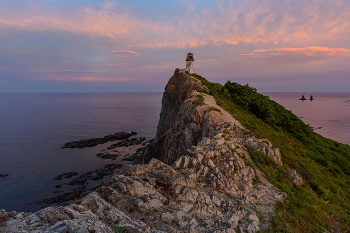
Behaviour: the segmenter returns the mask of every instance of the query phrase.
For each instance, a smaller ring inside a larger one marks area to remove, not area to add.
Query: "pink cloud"
[[[298,48],[284,48],[262,49],[257,49],[252,52],[253,53],[245,54],[240,54],[243,55],[255,56],[264,55],[280,55],[301,56],[350,56],[350,50],[345,48],[332,48],[316,46],[310,46],[312,47]]]
[[[130,66],[134,64],[131,63],[117,63],[113,64],[108,64],[111,66]]]
[[[98,83],[109,82],[113,83],[131,81],[142,81],[141,79],[125,78],[117,78],[107,77],[89,76],[51,76],[43,79],[53,81],[58,81],[81,82],[94,82]]]
[[[134,51],[126,50],[110,50],[109,52],[113,54],[113,55],[120,56],[131,56],[133,55],[140,56],[140,53]]]

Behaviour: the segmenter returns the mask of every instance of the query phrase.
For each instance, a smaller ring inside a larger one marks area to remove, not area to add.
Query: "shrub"
[[[204,105],[204,97],[202,95],[198,95],[195,97],[197,97],[195,101],[193,101],[193,104],[196,106],[200,106]]]

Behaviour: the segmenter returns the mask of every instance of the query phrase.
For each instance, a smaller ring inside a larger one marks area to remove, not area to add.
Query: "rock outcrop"
[[[205,136],[212,136],[210,133],[211,129],[207,127],[212,125],[204,115],[205,111],[192,103],[196,97],[189,98],[193,91],[198,90],[207,90],[207,88],[198,80],[190,75],[184,70],[176,69],[173,76],[170,79],[166,85],[162,100],[162,106],[160,114],[160,119],[157,128],[156,139],[155,137],[154,142],[149,144],[144,155],[139,158],[140,163],[148,163],[152,158],[156,158],[168,164],[172,164],[179,156],[187,153],[187,149],[196,144]]]
[[[217,105],[213,97],[197,91],[202,90],[208,91],[208,89],[197,79],[184,70],[176,69],[174,74],[170,79],[165,89],[162,100],[162,107],[158,124],[156,137],[153,142],[149,144],[145,151],[144,155],[139,158],[139,163],[147,163],[151,158],[156,158],[168,164],[172,164],[179,156],[187,154],[187,150],[196,145],[205,137],[210,138],[214,136],[217,132],[216,126],[218,123],[227,122],[234,125],[233,126],[238,133],[234,136],[234,143],[245,145],[260,151],[274,159],[280,165],[282,165],[280,152],[278,148],[273,148],[271,143],[265,139],[257,139],[248,131],[244,129],[241,124],[228,113]]]
[[[299,186],[303,186],[304,184],[303,180],[297,173],[295,169],[289,169],[288,171],[287,169],[287,174],[286,174],[290,182],[291,182]]]
[[[263,174],[253,163],[248,152],[248,147],[260,151],[274,159],[278,165],[283,163],[278,149],[273,147],[268,140],[258,139],[216,103],[213,97],[198,91],[207,89],[196,78],[182,70],[176,69],[174,76],[170,79],[165,91],[162,102],[163,104],[156,137],[153,143],[148,146],[144,155],[138,159],[144,164],[126,166],[114,170],[112,178],[95,191],[67,206],[49,207],[34,213],[8,213],[4,210],[0,211],[1,225],[0,232],[214,232],[256,232],[269,226],[269,220],[273,214],[275,203],[284,200],[284,194],[277,191],[266,179]]]

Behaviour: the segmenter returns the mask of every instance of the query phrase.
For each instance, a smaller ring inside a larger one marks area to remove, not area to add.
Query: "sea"
[[[314,131],[325,137],[332,139],[341,143],[350,145],[350,92],[340,92],[334,93],[328,92],[312,93],[286,92],[284,93],[274,92],[272,93],[262,93],[291,111],[307,124],[313,127]],[[309,100],[299,100],[302,96],[303,95]],[[314,100],[310,101],[309,99],[312,94]]]
[[[60,185],[62,181],[53,180],[57,175],[68,172],[77,172],[81,174],[100,168],[107,164],[119,162],[121,160],[102,159],[96,156],[103,149],[107,148],[112,142],[90,148],[76,149],[61,149],[65,142],[76,140],[100,137],[122,131],[127,132],[132,131],[138,133],[134,137],[144,137],[148,140],[154,138],[161,108],[162,93],[51,93],[19,94],[1,93],[0,98],[0,174],[5,174],[9,176],[0,178],[0,209],[20,211],[35,211],[42,206],[38,201],[52,194],[56,190],[55,186]]]
[[[121,159],[112,160],[99,158],[95,155],[113,143],[111,142],[90,148],[76,149],[61,149],[65,142],[82,139],[93,138],[123,131],[127,132],[131,131],[138,132],[134,137],[144,137],[148,140],[154,138],[161,108],[162,93],[0,93],[0,174],[7,174],[8,176],[0,178],[0,209],[20,211],[37,211],[41,206],[38,201],[50,195],[56,190],[55,186],[63,182],[54,180],[57,175],[73,171],[83,174],[92,170],[100,168],[107,164],[120,163]],[[303,94],[307,97],[308,93],[263,93],[293,112],[305,122],[313,127],[316,132],[324,136],[345,144],[350,144],[350,93],[311,93],[315,99],[302,101],[298,100]]]

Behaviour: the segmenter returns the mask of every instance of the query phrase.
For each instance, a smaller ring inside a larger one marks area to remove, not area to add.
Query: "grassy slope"
[[[272,232],[350,232],[350,147],[323,137],[313,132],[311,128],[300,120],[293,114],[277,103],[258,93],[251,87],[229,82],[223,86],[219,84],[209,82],[201,76],[193,75],[209,88],[209,94],[214,96],[218,104],[229,112],[241,122],[245,127],[253,132],[258,138],[266,138],[272,142],[274,146],[280,149],[284,166],[278,166],[271,159],[260,152],[250,151],[255,164],[264,172],[273,184],[288,195],[286,203],[279,203],[276,208]],[[299,187],[289,181],[286,176],[286,172],[289,168],[296,169],[305,182],[305,186]],[[259,103],[269,108],[255,110],[254,108],[259,108]],[[253,101],[242,98],[254,96]],[[248,91],[243,94],[240,89]],[[258,103],[254,105],[252,102]]]

